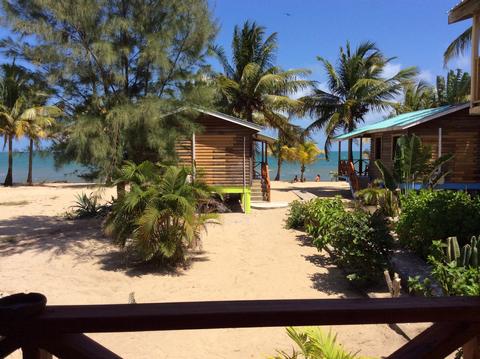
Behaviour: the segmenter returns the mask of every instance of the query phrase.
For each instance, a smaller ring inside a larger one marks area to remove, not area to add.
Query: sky
[[[311,79],[318,81],[320,87],[325,80],[324,71],[316,57],[321,56],[335,63],[340,46],[349,41],[353,47],[365,40],[373,41],[386,56],[397,58],[386,68],[386,75],[391,75],[403,67],[418,66],[422,80],[434,83],[436,75],[445,74],[446,70],[443,66],[443,52],[450,42],[472,24],[470,19],[453,25],[448,25],[447,13],[459,0],[265,0],[209,0],[212,12],[220,27],[216,42],[229,53],[234,25],[242,25],[245,20],[251,20],[265,27],[267,34],[277,31],[279,44],[277,60],[277,64],[285,69],[298,68],[309,68],[312,72]],[[467,54],[448,64],[448,68],[470,70],[470,58]],[[373,113],[367,116],[366,122],[375,122],[382,119],[383,114]],[[324,137],[320,132],[313,136],[318,145],[323,147]],[[296,122],[306,127],[312,120],[304,119]],[[17,149],[26,148],[26,142],[22,141],[16,145]],[[9,31],[0,27],[0,37],[4,37]],[[214,68],[220,69],[219,64],[211,58]],[[0,63],[9,60],[0,56]]]

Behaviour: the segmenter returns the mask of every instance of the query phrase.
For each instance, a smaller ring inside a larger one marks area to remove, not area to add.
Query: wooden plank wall
[[[404,134],[415,134],[422,139],[423,144],[430,145],[432,149],[434,159],[436,159],[438,154],[438,128],[442,127],[442,154],[452,153],[456,157],[446,166],[445,170],[452,172],[445,178],[446,182],[463,183],[469,183],[480,182],[480,116],[473,116],[468,114],[468,108],[425,123],[411,128],[406,131],[388,132],[372,134],[372,138],[370,154],[372,161],[369,171],[370,175],[373,179],[382,177],[374,164],[375,154],[375,138],[382,137],[382,152],[381,159],[390,169],[393,164],[391,155],[393,137]]]
[[[455,156],[445,168],[451,172],[446,178],[446,182],[469,183],[480,182],[480,116],[468,114],[468,108],[460,111],[450,114],[439,119],[428,122],[410,129],[408,133],[413,133],[422,138],[423,143],[431,146],[434,154],[434,158],[437,158],[438,150],[438,128],[442,127],[442,154],[452,153]]]
[[[252,135],[257,132],[239,125],[210,116],[202,115],[196,120],[202,127],[201,132],[196,134],[195,138],[196,166],[197,173],[201,174],[206,182],[211,185],[222,186],[243,186],[243,156],[244,136],[246,139],[245,145],[246,153],[246,182],[247,186],[251,186],[251,163],[250,159],[252,156]],[[178,141],[176,148],[180,163],[191,166],[192,162],[192,143],[191,139],[182,139]]]

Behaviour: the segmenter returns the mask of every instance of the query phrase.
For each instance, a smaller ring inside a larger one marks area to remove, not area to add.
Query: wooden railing
[[[191,329],[201,329],[325,325],[335,325],[430,322],[434,324],[388,357],[391,358],[443,358],[480,334],[480,297],[470,297],[367,299],[269,300],[131,304],[46,306],[46,298],[39,293],[16,295],[0,299],[0,349],[0,357],[5,357],[18,348],[22,349],[24,358],[49,358],[51,354],[61,358],[120,358],[115,354],[82,333],[156,331]]]

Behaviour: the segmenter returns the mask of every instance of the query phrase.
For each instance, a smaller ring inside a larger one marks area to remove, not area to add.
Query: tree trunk
[[[126,190],[126,186],[125,182],[121,182],[116,185],[117,192],[117,199],[121,199],[125,196]]]
[[[30,139],[29,144],[29,160],[28,167],[27,184],[31,186],[32,185],[33,185],[32,175],[33,159],[33,139]]]
[[[304,171],[305,173],[305,166],[303,163],[301,166],[301,175],[300,180],[301,182],[305,182]]]
[[[277,159],[277,172],[276,176],[274,180],[276,181],[280,181],[281,173],[281,169],[282,163],[283,161],[281,157],[279,156]]]
[[[353,139],[349,139],[348,142],[348,160],[349,162],[353,162]]]
[[[11,135],[8,135],[8,169],[4,184],[4,186],[12,186],[13,184],[13,175],[12,171],[13,165],[13,139]]]

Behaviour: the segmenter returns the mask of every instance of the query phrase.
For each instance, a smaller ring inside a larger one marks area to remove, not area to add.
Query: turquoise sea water
[[[52,154],[38,153],[34,155],[33,168],[33,178],[34,182],[54,181],[81,182],[85,181],[78,175],[89,171],[80,165],[75,163],[71,163],[61,168],[55,168]],[[330,172],[337,170],[338,152],[330,152],[329,161],[321,158],[314,163],[306,167],[305,175],[307,180],[314,180],[316,175],[320,174],[322,180],[330,180],[331,176]],[[22,183],[26,181],[28,169],[28,153],[20,152],[16,152],[14,156],[13,170],[14,182],[18,183]],[[293,179],[295,175],[300,176],[300,164],[288,162],[284,162],[282,166],[281,180],[289,181]],[[3,182],[7,169],[7,152],[0,152],[0,181]],[[277,170],[277,160],[273,157],[269,157],[270,178],[274,180]],[[347,153],[342,151],[342,159],[347,159]],[[355,157],[358,157],[358,153],[355,153]]]

